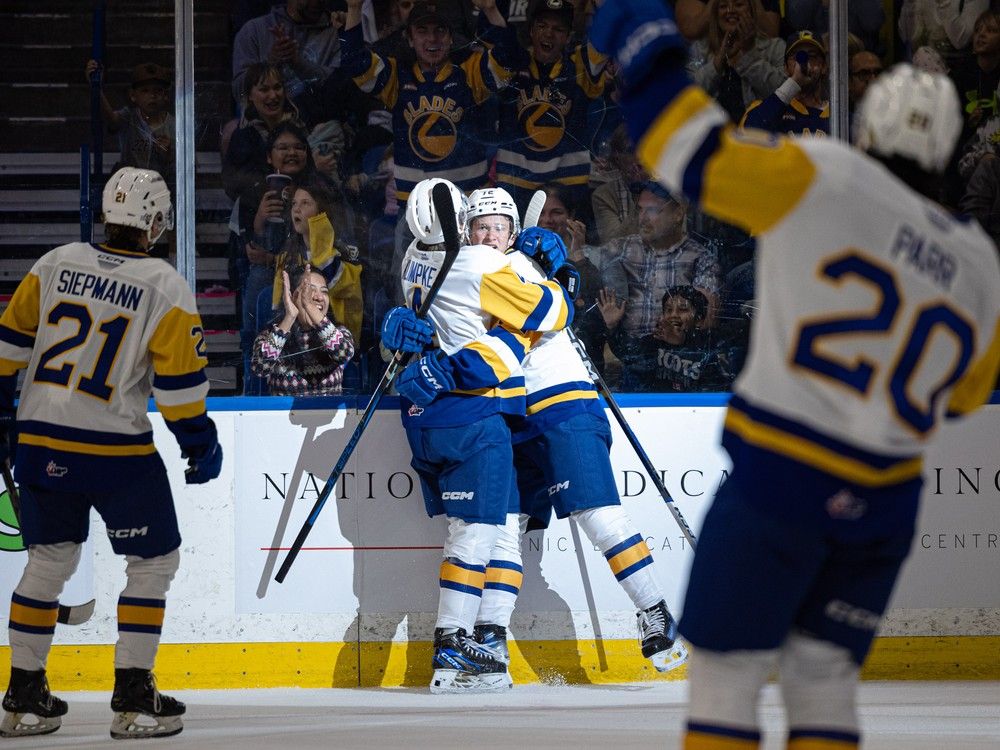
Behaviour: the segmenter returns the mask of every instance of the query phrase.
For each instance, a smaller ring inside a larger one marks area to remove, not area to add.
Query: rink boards
[[[162,686],[195,688],[289,686],[414,685],[427,683],[444,520],[427,518],[393,399],[383,400],[284,584],[274,583],[273,574],[309,512],[366,403],[348,399],[295,401],[281,398],[210,399],[226,458],[221,478],[206,486],[183,485],[184,462],[158,414],[152,413],[157,443],[170,472],[183,536],[181,568],[170,592],[157,671]],[[991,406],[966,423],[943,430],[927,458],[924,505],[914,546],[865,674],[874,679],[1000,679],[1000,540],[999,405]],[[600,683],[683,678],[683,669],[664,677],[651,670],[634,643],[635,613],[598,552],[567,521],[554,521],[547,530],[529,533],[524,542],[524,582],[511,629],[514,641],[512,671],[516,682],[551,681]],[[622,396],[619,403],[685,518],[697,533],[710,498],[730,467],[717,444],[726,397],[716,395]],[[69,604],[96,597],[96,616],[83,627],[58,627],[49,671],[55,684],[78,689],[108,689],[116,629],[115,604],[124,579],[122,561],[113,554],[96,517],[83,564],[62,599]],[[692,553],[624,435],[612,420],[615,437],[612,459],[623,505],[647,539],[671,609],[678,612]],[[0,596],[6,599],[25,563],[15,528],[8,526],[0,503]],[[0,645],[0,674],[9,651]]]

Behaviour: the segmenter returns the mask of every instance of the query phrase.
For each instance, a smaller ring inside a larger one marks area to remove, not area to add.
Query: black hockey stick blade
[[[9,496],[16,521],[20,524],[20,507],[19,496],[17,488],[11,472],[9,461],[5,459],[0,466],[0,471],[2,471],[3,482]]]
[[[297,557],[313,527],[370,421],[379,402],[390,386],[403,363],[403,353],[396,352],[371,398],[358,424],[336,463],[310,513],[292,544],[275,577],[276,582],[283,583],[293,563]],[[442,228],[445,244],[445,258],[435,277],[430,289],[417,313],[417,317],[425,317],[429,310],[456,258],[460,248],[456,215],[448,187],[442,183],[434,184],[431,195],[435,210]]]
[[[78,605],[65,605],[60,603],[58,609],[57,622],[59,623],[76,626],[84,624],[91,618],[95,610],[96,600],[92,600]]]

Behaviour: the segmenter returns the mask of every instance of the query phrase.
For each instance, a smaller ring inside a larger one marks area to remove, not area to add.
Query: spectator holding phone
[[[779,133],[810,135],[829,135],[830,105],[826,97],[828,68],[826,49],[820,37],[810,31],[798,31],[787,39],[784,59],[787,78],[773,93],[761,100],[753,102],[746,111],[740,124],[744,128],[757,128]]]

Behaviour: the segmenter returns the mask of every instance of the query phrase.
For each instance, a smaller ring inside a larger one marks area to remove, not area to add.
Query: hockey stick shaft
[[[79,625],[89,620],[95,610],[96,600],[91,600],[79,605],[65,605],[61,603],[58,605],[57,622],[62,624]],[[20,496],[11,471],[9,461],[5,459],[1,466],[3,481],[9,497],[16,521],[20,524]]]
[[[370,421],[380,400],[389,388],[403,364],[403,354],[397,351],[393,357],[325,484],[310,513],[291,546],[275,577],[278,584],[283,582],[306,540]],[[457,223],[449,189],[439,182],[431,191],[435,210],[442,227],[446,247],[444,260],[436,275],[429,291],[416,314],[420,319],[426,316],[459,251],[459,243]]]
[[[626,419],[603,378],[598,371],[582,343],[571,328],[565,329],[578,352],[583,359],[592,379],[611,410],[653,483],[673,516],[683,535],[694,550],[696,544],[695,535],[660,478],[659,474]]]

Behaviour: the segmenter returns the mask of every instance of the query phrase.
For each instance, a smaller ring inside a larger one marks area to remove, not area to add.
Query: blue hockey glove
[[[514,244],[514,248],[534,259],[541,265],[548,278],[553,278],[554,273],[565,263],[568,251],[561,237],[555,232],[536,226],[524,230],[519,234]]]
[[[437,350],[408,365],[399,375],[395,384],[398,393],[418,406],[427,406],[438,396],[455,388],[455,382],[452,372],[452,365],[443,351]]]
[[[581,287],[581,277],[579,272],[573,264],[567,261],[560,267],[557,270],[553,277],[565,290],[570,300],[575,301],[579,294]]]
[[[201,452],[199,458],[192,455],[187,455],[189,468],[185,471],[185,484],[202,484],[218,477],[221,471],[223,456],[222,448],[216,441],[205,450]]]
[[[415,311],[406,307],[394,307],[386,315],[383,321],[381,333],[382,344],[390,351],[400,351],[410,353],[418,353],[431,343],[434,333],[434,326],[429,322],[417,317]]]
[[[623,77],[627,85],[634,85],[650,73],[657,58],[665,51],[675,49],[686,55],[686,44],[676,26],[670,6],[661,0],[605,0],[594,14],[588,33],[588,40],[598,51],[615,58],[619,63]]]

